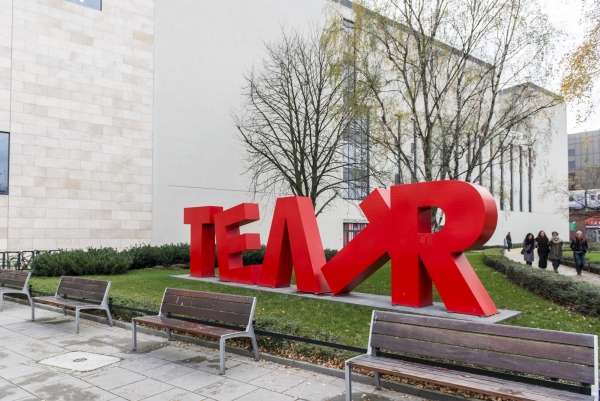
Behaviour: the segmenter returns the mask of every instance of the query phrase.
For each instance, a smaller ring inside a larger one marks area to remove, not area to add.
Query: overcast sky
[[[576,46],[583,39],[584,28],[582,24],[582,0],[539,0],[541,4],[546,5],[546,11],[552,21],[568,35],[567,40],[563,41],[557,45],[558,52],[557,57],[557,67],[561,57]],[[583,124],[577,124],[575,116],[576,112],[573,107],[569,107],[568,122],[568,133],[574,133],[589,130],[596,130],[600,129],[600,113],[594,113]],[[550,89],[556,91],[558,90],[558,79],[554,85]],[[597,105],[600,106],[600,98],[596,100]]]

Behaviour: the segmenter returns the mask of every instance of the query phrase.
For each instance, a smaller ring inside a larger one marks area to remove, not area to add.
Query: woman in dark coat
[[[523,247],[522,254],[524,255],[524,259],[527,265],[532,265],[532,264],[534,260],[534,256],[535,240],[532,233],[528,233],[524,241],[523,242]]]
[[[538,267],[543,269],[547,269],[547,265],[549,250],[549,239],[546,235],[542,229],[539,233],[536,239],[536,243],[538,250],[538,254],[539,258]]]

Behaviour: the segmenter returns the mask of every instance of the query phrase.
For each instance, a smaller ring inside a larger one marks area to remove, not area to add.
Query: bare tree
[[[534,0],[365,0],[361,7],[355,6],[353,42],[359,79],[370,89],[370,99],[374,115],[370,133],[375,156],[380,157],[379,164],[397,172],[397,183],[450,179],[481,183],[493,188],[489,178],[494,167],[511,160],[511,146],[526,146],[540,152],[553,134],[551,122],[555,107],[561,103],[560,97],[540,88],[551,75],[551,55],[557,32]]]
[[[339,37],[330,34],[327,30],[313,26],[308,33],[296,31],[287,32],[283,30],[278,42],[266,44],[266,57],[245,76],[246,84],[242,91],[243,105],[242,110],[234,116],[240,139],[245,147],[247,172],[251,177],[251,189],[257,194],[270,194],[277,193],[311,197],[317,216],[336,198],[341,195],[344,188],[344,171],[350,171],[355,179],[362,178],[356,176],[356,171],[363,171],[353,165],[362,163],[346,151],[356,136],[356,130],[364,129],[363,124],[365,111],[361,106],[361,91],[357,90],[353,70],[349,64],[346,51],[340,51]]]

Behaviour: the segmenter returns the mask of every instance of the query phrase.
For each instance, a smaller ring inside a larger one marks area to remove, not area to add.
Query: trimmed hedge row
[[[159,265],[189,264],[190,256],[189,245],[181,243],[155,247],[147,245],[134,247],[119,251],[112,248],[87,248],[87,250],[64,250],[49,254],[41,254],[35,257],[31,264],[32,276],[59,276],[104,275],[123,274],[132,269],[152,268]]]
[[[119,252],[112,248],[89,248],[85,250],[65,250],[50,254],[41,254],[35,257],[31,265],[32,274],[36,276],[59,276],[104,275],[123,274],[129,270],[151,268],[157,266],[167,266],[190,263],[190,244],[180,243],[158,246],[145,245],[132,247]],[[248,252],[243,255],[243,261],[244,265],[262,264],[266,248],[264,244],[260,250]],[[327,262],[336,254],[338,250],[324,249]]]
[[[600,287],[586,282],[576,281],[568,277],[556,274],[551,271],[546,271],[537,268],[533,268],[511,261],[496,250],[487,250],[483,252],[483,263],[504,275],[513,283],[533,293],[558,304],[566,306],[580,313],[594,317],[600,317]]]

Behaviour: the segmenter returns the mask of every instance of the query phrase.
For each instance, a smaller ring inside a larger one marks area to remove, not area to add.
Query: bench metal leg
[[[172,329],[166,328],[166,331],[169,341],[173,341],[171,330]]]
[[[346,362],[345,367],[345,381],[346,395],[345,400],[348,401],[352,401],[352,395],[351,374],[351,367]]]
[[[31,307],[31,321],[34,321],[34,304],[32,299],[29,293],[26,294],[30,303]]]
[[[133,351],[136,351],[137,347],[137,332],[136,323],[133,319],[132,321],[132,329]]]
[[[374,372],[375,386],[378,390],[381,389],[380,373],[378,372]]]
[[[252,345],[254,352],[256,362],[257,361],[261,360],[260,359],[257,342],[255,337],[251,337]]]
[[[66,309],[67,308],[63,306],[62,308],[64,316],[65,315],[66,317],[67,314]]]
[[[225,374],[225,340],[224,338],[220,338],[220,374],[223,375]]]
[[[3,302],[4,294],[2,294],[4,293],[0,294],[0,312],[4,311],[3,310]]]
[[[76,327],[76,334],[79,334],[79,324],[80,314],[80,310],[81,309],[77,308],[75,310],[76,321],[75,319]],[[65,309],[64,306],[63,309]]]
[[[106,311],[109,323],[109,324],[112,328],[114,326],[110,310],[107,306],[105,309],[105,311]]]

